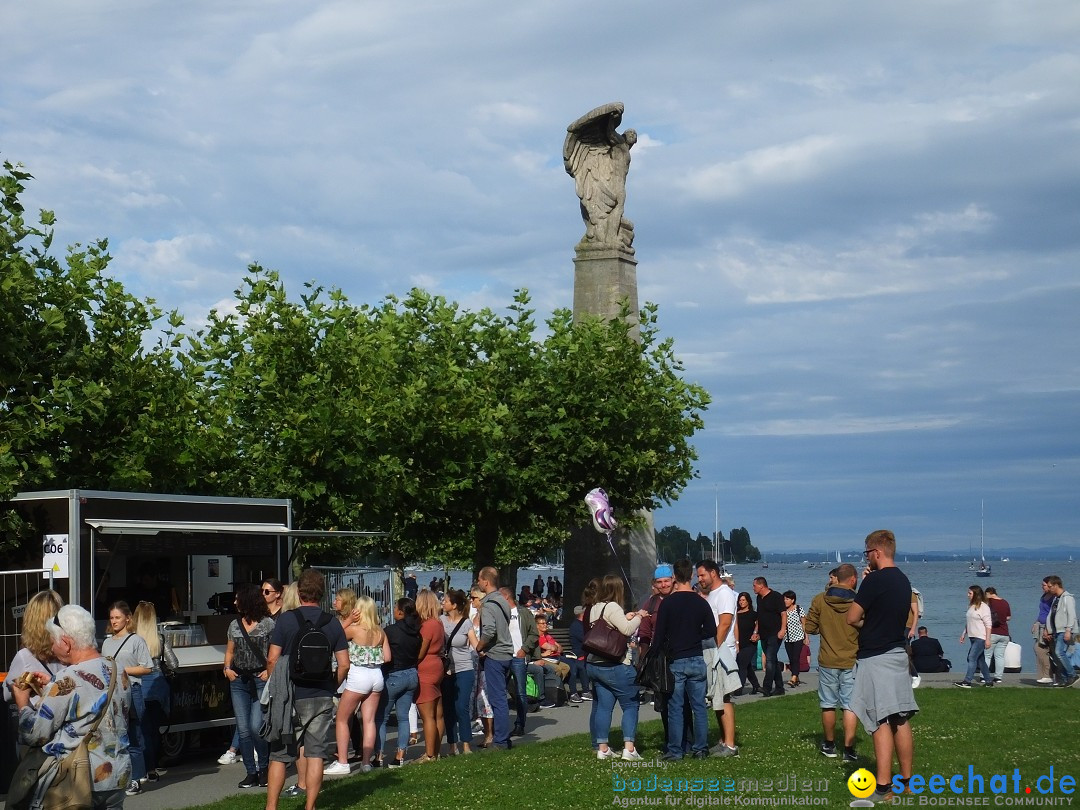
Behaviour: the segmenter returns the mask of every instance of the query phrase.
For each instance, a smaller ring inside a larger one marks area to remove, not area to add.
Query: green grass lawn
[[[521,746],[509,752],[494,752],[325,781],[317,805],[324,810],[354,808],[398,810],[456,808],[598,808],[615,806],[615,797],[659,797],[661,806],[699,807],[740,796],[806,796],[818,799],[817,806],[846,807],[852,798],[845,785],[848,777],[858,766],[874,770],[870,740],[861,730],[857,742],[859,764],[819,755],[820,723],[815,693],[804,693],[738,707],[737,734],[741,757],[679,762],[665,767],[621,768],[596,760],[586,734]],[[1080,779],[1080,689],[998,689],[988,690],[923,689],[916,692],[921,711],[915,719],[915,772],[928,776],[962,774],[966,785],[969,766],[986,777],[989,806],[995,806],[988,778],[999,773],[1012,774],[1017,767],[1022,775],[1021,790],[1030,785],[1036,797],[1035,780],[1053,765],[1055,778],[1067,774]],[[655,774],[658,778],[706,780],[696,791],[693,784],[673,792],[666,805],[663,792],[615,792],[613,778],[646,780]],[[657,720],[640,725],[637,746],[646,759],[659,759],[662,728]],[[264,806],[263,795],[241,795],[207,806],[216,810],[253,810]],[[789,777],[814,782],[814,789],[804,793],[761,789],[764,781]],[[759,790],[708,790],[708,780],[758,780]],[[303,806],[300,798],[281,800],[285,810]],[[716,721],[710,717],[710,744],[717,741]],[[617,730],[612,735],[612,747],[621,747]],[[1080,806],[1080,794],[1071,794],[1074,806]]]

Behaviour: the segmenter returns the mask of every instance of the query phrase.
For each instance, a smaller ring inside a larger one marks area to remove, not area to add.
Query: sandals
[[[418,734],[411,734],[409,738],[409,745],[418,745]]]
[[[787,682],[787,686],[790,688],[800,687],[801,683],[797,678],[793,678]]]

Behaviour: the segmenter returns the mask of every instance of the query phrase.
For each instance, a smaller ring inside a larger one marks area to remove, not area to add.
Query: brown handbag
[[[628,637],[604,619],[602,607],[600,618],[586,626],[582,646],[584,650],[598,657],[614,662],[623,662],[628,646]]]

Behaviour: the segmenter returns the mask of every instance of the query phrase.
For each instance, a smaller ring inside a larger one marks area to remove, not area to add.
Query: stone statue
[[[585,234],[577,246],[578,250],[616,250],[633,255],[634,224],[623,217],[626,179],[630,162],[630,150],[637,140],[637,132],[628,128],[622,136],[616,130],[622,120],[623,106],[622,102],[613,102],[596,108],[569,125],[563,149],[564,168],[574,179],[582,217],[586,225]]]

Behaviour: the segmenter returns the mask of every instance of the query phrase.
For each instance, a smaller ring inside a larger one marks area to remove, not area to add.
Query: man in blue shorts
[[[818,694],[824,737],[819,749],[825,757],[836,758],[835,731],[836,709],[840,708],[843,713],[842,725],[844,737],[843,758],[848,762],[858,761],[854,747],[857,719],[850,706],[855,682],[854,670],[858,648],[858,630],[847,623],[847,613],[855,598],[856,570],[851,564],[843,564],[833,571],[837,583],[813,598],[806,619],[806,633],[820,635],[818,658],[819,678]]]
[[[867,563],[862,583],[847,613],[847,623],[860,631],[852,709],[872,737],[876,761],[876,789],[871,798],[875,803],[893,800],[891,768],[894,752],[899,764],[901,785],[906,783],[913,773],[914,745],[910,719],[918,710],[913,694],[906,643],[908,621],[913,597],[910,581],[895,564],[896,539],[890,530],[877,530],[865,538],[865,555]]]

